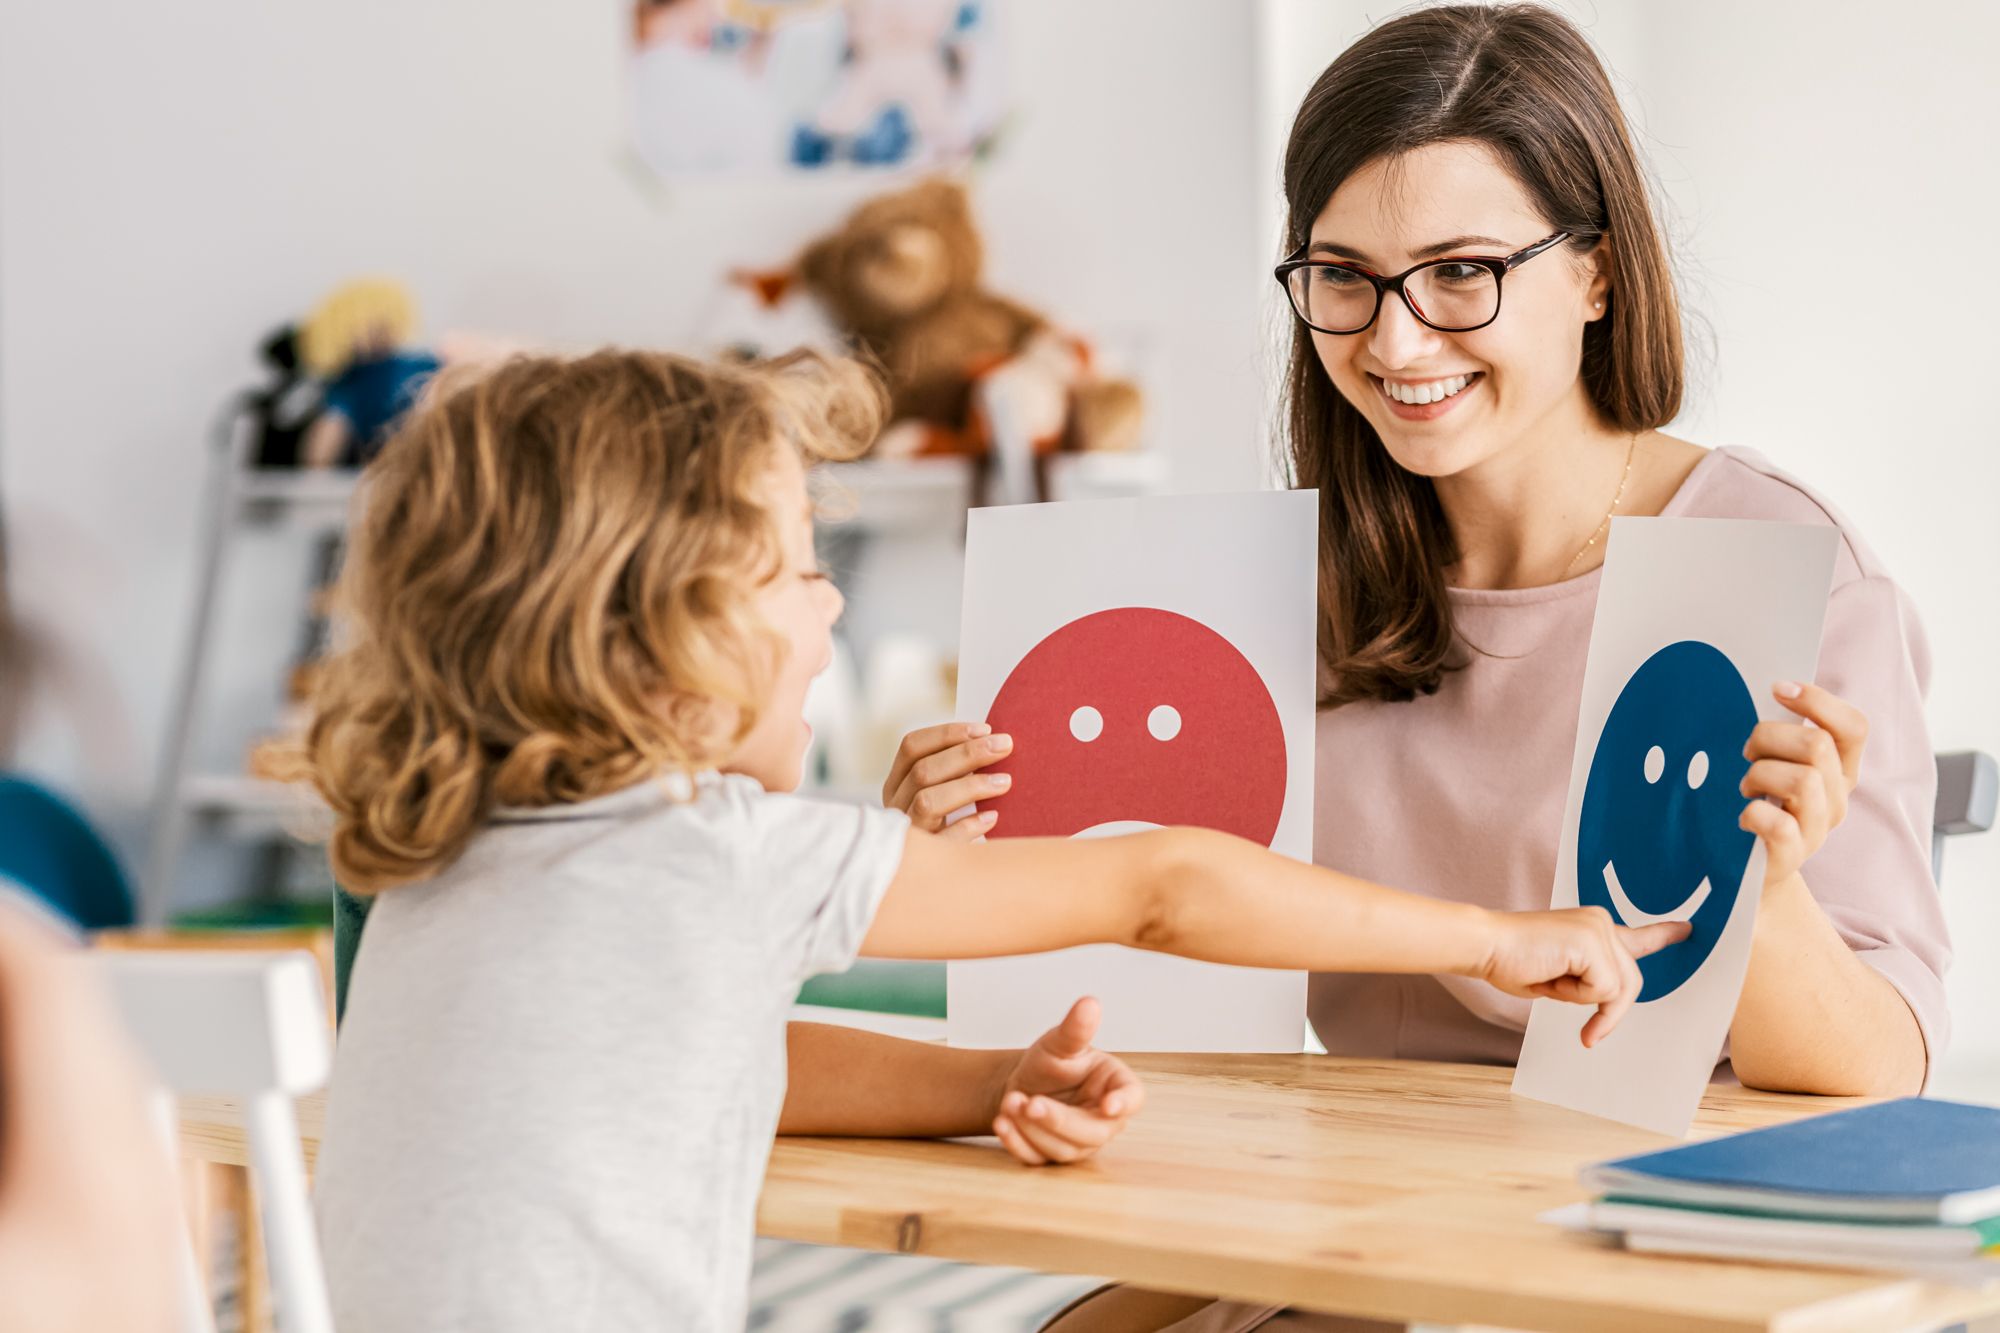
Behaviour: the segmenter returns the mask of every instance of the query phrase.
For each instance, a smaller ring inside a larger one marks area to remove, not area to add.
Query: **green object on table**
[[[829,1007],[941,1019],[946,1016],[945,963],[919,961],[859,960],[845,973],[820,976],[807,981],[798,996],[798,1002]]]
[[[328,902],[316,899],[284,899],[228,905],[179,913],[170,922],[175,929],[200,931],[323,928],[334,924],[334,914]]]

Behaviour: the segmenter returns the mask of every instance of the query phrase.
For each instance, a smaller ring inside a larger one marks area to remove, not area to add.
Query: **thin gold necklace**
[[[1614,497],[1603,518],[1588,539],[1567,564],[1558,582],[1566,580],[1576,565],[1595,546],[1599,539],[1604,534],[1624,495],[1636,454],[1637,434],[1635,433],[1628,444],[1628,453],[1622,477]]]

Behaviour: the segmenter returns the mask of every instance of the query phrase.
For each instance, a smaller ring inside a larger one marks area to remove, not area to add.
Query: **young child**
[[[858,365],[812,358],[730,369],[647,352],[604,352],[574,360],[520,359],[439,389],[375,464],[342,585],[353,640],[326,672],[299,763],[336,812],[332,859],[341,884],[378,895],[355,967],[329,1102],[318,1189],[329,1281],[342,1328],[395,1330],[740,1329],[756,1203],[773,1133],[977,1134],[991,1130],[1024,1163],[1070,1160],[1101,1145],[1141,1103],[1129,1070],[1089,1047],[1095,1008],[1087,1001],[1028,1053],[960,1051],[801,1024],[787,1034],[787,1010],[801,982],[856,957],[979,957],[1109,942],[1229,963],[1323,970],[1448,972],[1598,1007],[1586,1039],[1608,1032],[1639,990],[1635,958],[1680,937],[1681,925],[1626,932],[1593,911],[1512,916],[1397,894],[1207,831],[1169,830],[1095,842],[1022,839],[987,845],[915,832],[900,812],[799,798],[807,682],[826,665],[841,598],[815,565],[804,462],[855,455],[880,425],[880,393]]]

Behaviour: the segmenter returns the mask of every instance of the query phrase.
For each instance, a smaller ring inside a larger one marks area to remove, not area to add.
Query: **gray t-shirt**
[[[908,821],[898,812],[766,793],[748,778],[652,781],[584,804],[502,813],[436,878],[381,893],[369,916],[337,1049],[316,1188],[323,1246],[338,1326],[372,1333],[643,1330],[694,1333],[742,1329],[757,1199],[785,1090],[787,1010],[804,978],[849,966],[900,860]]]

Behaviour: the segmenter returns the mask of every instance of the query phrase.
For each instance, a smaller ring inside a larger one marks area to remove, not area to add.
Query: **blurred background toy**
[[[411,406],[440,363],[434,353],[409,346],[417,324],[415,304],[404,286],[387,278],[365,278],[346,283],[329,294],[300,327],[298,351],[305,368],[325,382],[323,410],[305,434],[304,461],[310,467],[363,466],[383,447],[395,422]]]
[[[774,357],[803,348],[834,352],[845,350],[845,336],[805,286],[796,268],[762,269],[739,267],[731,269],[700,320],[696,343],[700,353],[723,360],[744,361]]]
[[[251,453],[252,465],[263,468],[290,468],[301,464],[305,435],[323,407],[323,390],[320,383],[305,373],[300,361],[298,326],[288,324],[272,332],[259,347],[259,357],[274,374],[268,385],[247,392],[242,401],[243,410],[249,414],[255,436]]]
[[[891,393],[891,421],[875,451],[886,456],[967,456],[998,464],[1012,475],[1056,450],[1124,450],[1136,446],[1143,415],[1142,395],[1132,382],[1097,375],[1088,343],[1058,330],[1045,316],[982,287],[983,247],[964,188],[951,180],[933,179],[862,204],[837,230],[809,246],[799,264],[804,283],[856,350],[880,365]],[[1036,468],[1034,499],[1046,496],[1046,480]]]

